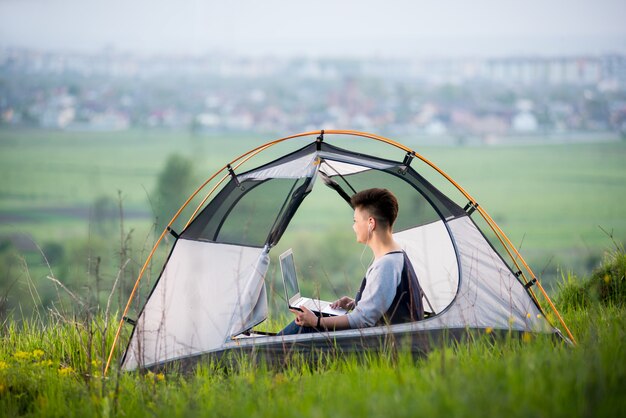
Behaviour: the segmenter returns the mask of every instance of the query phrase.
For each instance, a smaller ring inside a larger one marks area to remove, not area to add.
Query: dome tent
[[[123,315],[124,319],[149,260],[169,230],[176,239],[161,273],[136,320],[121,364],[124,370],[146,367],[158,367],[177,361],[191,362],[208,355],[218,355],[234,350],[263,352],[271,356],[281,356],[294,350],[357,350],[379,346],[381,341],[390,336],[408,338],[414,350],[420,350],[443,333],[457,337],[472,331],[499,330],[520,333],[529,332],[562,335],[545,317],[532,289],[535,284],[545,297],[571,339],[571,334],[530,269],[504,234],[474,199],[436,166],[409,148],[383,137],[354,131],[333,130],[302,133],[270,142],[239,157],[206,181],[184,204],[169,225],[201,190],[222,172],[224,176],[208,193],[179,235],[169,227],[162,233],[139,276]],[[394,227],[394,238],[401,244],[414,266],[422,288],[428,317],[417,322],[313,334],[278,336],[248,332],[268,317],[266,278],[270,262],[269,254],[280,240],[301,204],[317,185],[326,186],[337,192],[337,198],[349,201],[349,195],[366,188],[383,186],[397,195],[400,206],[399,216]],[[329,137],[347,136],[376,140],[402,150],[399,160],[391,160],[344,149],[331,144]],[[301,148],[255,168],[239,172],[242,165],[254,156],[283,141],[307,137],[315,139]],[[458,204],[428,181],[410,165],[416,157],[424,162],[456,187],[468,201]],[[510,264],[498,253],[473,220],[473,213],[482,216],[502,245]],[[108,368],[124,322],[122,318],[107,363]]]

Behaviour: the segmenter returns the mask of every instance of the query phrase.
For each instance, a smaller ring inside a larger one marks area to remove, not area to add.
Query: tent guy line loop
[[[133,326],[135,326],[137,323],[137,321],[133,319],[129,318],[131,317],[124,316],[123,319],[124,321]]]
[[[471,216],[474,212],[479,206],[479,204],[478,203],[474,201],[471,201],[466,204],[466,206],[462,209],[467,212],[468,216]]]
[[[227,164],[227,169],[229,173],[232,177],[237,187],[240,187],[240,183],[233,169],[230,164]]]
[[[402,164],[408,168],[415,157],[415,152],[413,151],[408,151],[405,156]]]
[[[525,288],[528,289],[536,283],[538,282],[536,278],[533,278],[533,279],[529,281],[529,282],[524,285]]]
[[[167,231],[176,239],[177,239],[181,236],[168,225],[167,227]]]
[[[317,151],[320,151],[321,149],[321,144],[324,140],[324,130],[322,130],[321,129],[320,134],[316,139],[316,147]]]

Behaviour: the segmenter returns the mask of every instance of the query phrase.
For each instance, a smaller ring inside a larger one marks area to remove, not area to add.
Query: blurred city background
[[[511,140],[608,138],[626,135],[626,55],[520,56],[493,58],[402,59],[380,58],[344,59],[264,57],[246,57],[224,54],[198,56],[144,57],[108,50],[92,54],[64,54],[5,48],[0,53],[0,109],[4,126],[83,131],[121,131],[135,128],[150,129],[186,130],[195,134],[232,132],[285,133],[345,127],[394,135],[420,136],[429,142],[462,144],[467,141],[493,143]]]

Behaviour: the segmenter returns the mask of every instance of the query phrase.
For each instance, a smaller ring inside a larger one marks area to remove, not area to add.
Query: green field
[[[419,147],[419,139],[398,139],[439,166],[471,194],[494,218],[515,243],[522,243],[526,253],[560,252],[595,253],[609,244],[598,226],[613,231],[619,239],[626,238],[626,142],[519,146],[447,147]],[[157,176],[169,154],[179,153],[193,159],[198,184],[235,157],[274,138],[230,135],[210,137],[193,137],[185,133],[162,133],[133,131],[128,133],[80,133],[0,130],[0,162],[2,169],[0,180],[0,215],[3,219],[1,232],[26,231],[42,240],[69,229],[73,235],[80,226],[86,229],[84,219],[72,219],[71,208],[87,208],[101,195],[115,196],[121,191],[126,209],[149,211],[148,197],[153,191]],[[273,155],[304,144],[307,140],[297,139],[272,148]],[[360,149],[381,155],[383,148],[371,141],[363,140]],[[384,155],[391,158],[402,159],[402,152],[388,147]],[[353,144],[339,137],[335,145]],[[63,208],[69,212],[64,217]]]
[[[131,282],[158,234],[150,230],[153,226],[151,203],[157,179],[168,157],[175,152],[186,157],[193,163],[195,183],[185,195],[228,162],[247,151],[277,137],[235,135],[195,136],[182,132],[135,131],[115,133],[54,132],[0,129],[0,237],[26,233],[40,246],[56,242],[66,248],[65,269],[51,263],[52,269],[62,281],[67,274],[67,282],[77,283],[84,273],[86,261],[79,258],[86,253],[75,249],[94,244],[102,257],[109,283],[119,265],[120,225],[110,225],[112,232],[103,238],[109,247],[94,238],[90,215],[97,199],[105,197],[117,202],[119,195],[124,209],[124,233],[132,233],[133,262],[125,280]],[[463,187],[494,218],[546,284],[559,276],[559,269],[585,274],[595,267],[605,250],[613,246],[611,240],[603,230],[610,232],[618,242],[626,242],[626,142],[609,142],[500,146],[445,147],[421,146],[419,138],[395,138],[435,163]],[[350,209],[328,189],[317,187],[304,203],[277,249],[295,247],[306,277],[310,271],[321,287],[330,280],[335,291],[353,291],[368,259],[353,241]],[[404,157],[404,151],[368,140],[351,140],[344,137],[326,137],[335,145],[398,160]],[[249,168],[304,145],[315,138],[296,139],[277,145],[244,165]],[[416,160],[412,166],[462,205],[467,201],[433,170]],[[36,253],[26,257],[35,283],[43,281],[48,269]]]

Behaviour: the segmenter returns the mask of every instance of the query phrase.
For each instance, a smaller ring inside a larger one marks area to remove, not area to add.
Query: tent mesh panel
[[[310,177],[294,178],[259,178],[252,176],[238,184],[232,179],[182,233],[183,238],[257,247],[276,244],[279,240],[296,210],[309,191]],[[362,171],[342,176],[327,173],[350,195],[357,191],[373,187],[389,188],[398,198],[400,210],[395,230],[399,231],[440,220],[465,215],[464,211],[411,168],[404,167],[402,163],[351,152],[322,142],[321,150],[324,160],[330,165],[337,161],[367,168]],[[303,156],[316,153],[315,142],[294,152],[262,166],[244,173],[239,177],[290,162]],[[381,164],[388,168],[380,169]],[[377,169],[366,169],[379,166]]]
[[[247,180],[237,186],[234,181],[229,182],[182,234],[185,239],[200,240],[256,247],[263,247],[268,240],[275,241],[280,237],[293,213],[293,201],[301,201],[303,197],[303,191],[309,179],[275,179],[261,180]]]

